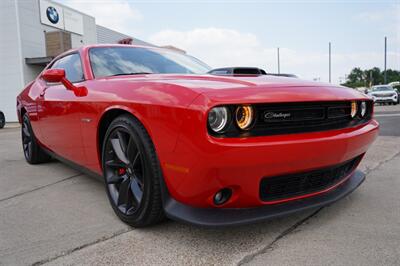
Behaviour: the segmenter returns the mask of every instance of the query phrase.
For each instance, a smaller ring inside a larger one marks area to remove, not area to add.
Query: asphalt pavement
[[[376,106],[376,119],[381,123],[381,133],[359,167],[367,172],[367,179],[361,187],[349,196],[331,206],[257,224],[232,228],[207,229],[170,221],[146,229],[135,229],[125,225],[116,218],[107,200],[103,184],[58,162],[32,166],[24,161],[20,140],[19,128],[11,124],[0,132],[0,265],[83,265],[107,265],[111,264],[152,265],[158,264],[171,265],[312,265],[400,265],[400,169],[400,106]]]

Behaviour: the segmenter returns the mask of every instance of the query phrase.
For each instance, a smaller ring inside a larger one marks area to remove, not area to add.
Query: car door
[[[69,90],[61,83],[48,83],[41,78],[42,90],[38,102],[38,122],[45,145],[55,153],[67,159],[77,163],[85,163],[85,156],[81,134],[81,110],[84,97],[79,97],[75,95],[73,91]],[[55,69],[65,69],[66,78],[76,86],[83,86],[85,81],[83,72],[81,59],[79,53],[73,53],[56,60],[50,68]]]

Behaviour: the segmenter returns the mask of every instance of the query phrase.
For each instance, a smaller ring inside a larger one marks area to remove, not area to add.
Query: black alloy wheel
[[[112,122],[107,130],[103,146],[102,160],[103,164],[103,172],[106,189],[111,204],[115,212],[120,219],[132,226],[141,227],[156,223],[163,218],[163,211],[161,201],[161,195],[160,182],[161,172],[154,147],[144,127],[134,118],[128,115],[124,115],[117,118]]]
[[[137,211],[142,201],[144,188],[144,176],[145,172],[143,158],[135,139],[124,127],[118,127],[110,134],[109,139],[106,145],[105,154],[106,155],[105,162],[105,179],[112,199],[117,208],[126,215],[129,215]]]
[[[36,164],[49,161],[51,158],[39,145],[34,135],[30,121],[29,116],[26,112],[23,116],[22,121],[21,129],[22,145],[25,158],[28,163],[32,164]]]
[[[29,160],[32,156],[33,137],[29,126],[29,121],[25,115],[24,118],[22,125],[22,132],[21,130],[22,136],[22,140],[24,155],[27,160]]]

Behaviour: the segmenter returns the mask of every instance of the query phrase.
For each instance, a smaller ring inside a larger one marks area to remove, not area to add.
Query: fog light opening
[[[224,188],[217,192],[214,196],[214,204],[217,205],[221,205],[225,203],[230,199],[232,194],[232,190],[228,188]]]

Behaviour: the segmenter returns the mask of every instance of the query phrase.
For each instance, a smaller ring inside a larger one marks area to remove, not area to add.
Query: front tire
[[[151,225],[156,223],[164,218],[161,197],[161,171],[155,150],[152,142],[147,132],[141,123],[133,117],[128,115],[123,115],[116,118],[110,125],[105,135],[102,152],[103,175],[105,180],[105,185],[108,197],[112,207],[117,216],[124,222],[135,227],[142,227]]]
[[[39,145],[34,135],[34,133],[32,129],[29,117],[27,113],[25,113],[22,120],[21,133],[23,150],[26,161],[30,164],[37,164],[49,161],[51,158],[48,154],[47,155]]]

